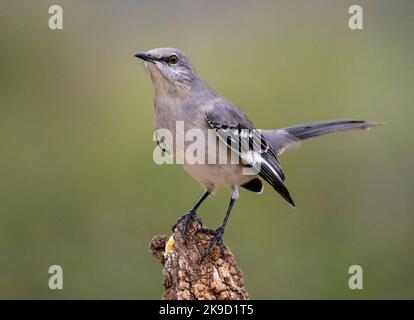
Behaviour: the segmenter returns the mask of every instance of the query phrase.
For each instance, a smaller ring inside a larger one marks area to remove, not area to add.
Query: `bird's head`
[[[157,91],[161,92],[166,90],[171,91],[186,89],[190,88],[193,81],[198,78],[197,74],[189,60],[182,51],[174,48],[158,48],[147,51],[136,52],[135,57],[142,59],[151,76],[152,80]]]

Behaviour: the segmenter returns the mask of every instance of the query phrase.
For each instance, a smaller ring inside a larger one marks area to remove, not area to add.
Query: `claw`
[[[196,212],[197,211],[191,210],[189,212],[181,216],[177,221],[172,227],[172,231],[174,232],[177,227],[180,229],[184,242],[187,242],[187,233],[188,223],[192,220],[190,219],[194,219],[201,225],[202,225],[201,220],[197,217]]]
[[[209,233],[213,235],[213,237],[208,246],[206,250],[203,254],[201,260],[203,261],[205,257],[209,254],[215,245],[219,245],[221,252],[222,255],[224,255],[225,248],[224,245],[223,240],[224,228],[220,227],[214,231],[207,229],[202,229]]]
[[[183,224],[187,224],[190,218],[196,214],[193,210],[190,210],[190,211],[186,213],[179,217],[177,221],[173,224],[172,228],[172,232],[174,232],[176,228],[180,225],[181,226]]]

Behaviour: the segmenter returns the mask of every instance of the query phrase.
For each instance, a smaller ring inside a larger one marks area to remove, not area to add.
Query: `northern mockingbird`
[[[297,144],[302,140],[334,132],[355,129],[366,129],[372,127],[375,123],[359,120],[335,120],[311,123],[273,130],[263,130],[259,132],[245,113],[230,101],[220,95],[206,84],[199,76],[186,55],[180,50],[173,48],[157,48],[144,52],[135,53],[135,57],[142,59],[150,75],[155,88],[155,123],[156,129],[167,129],[176,135],[176,123],[182,120],[184,131],[196,128],[208,135],[207,131],[213,129],[219,137],[219,148],[226,148],[228,153],[235,154],[243,160],[239,163],[191,164],[184,161],[183,167],[191,176],[203,185],[205,192],[189,212],[181,217],[174,226],[180,223],[184,229],[190,217],[195,217],[197,210],[201,204],[214,190],[218,186],[226,186],[231,188],[231,198],[223,222],[220,227],[213,231],[214,237],[209,246],[207,252],[217,243],[223,248],[222,239],[224,229],[236,199],[238,199],[240,186],[256,193],[263,192],[262,179],[269,183],[292,207],[296,205],[284,184],[285,176],[282,170],[278,157],[281,153]],[[252,137],[260,135],[260,145],[249,154],[231,146],[236,134],[242,135],[242,130],[248,130],[247,136]],[[174,157],[187,145],[178,147],[174,141],[157,141],[160,146]],[[243,173],[243,169],[250,166],[258,168],[257,174],[249,175]],[[212,152],[210,147],[205,153]]]

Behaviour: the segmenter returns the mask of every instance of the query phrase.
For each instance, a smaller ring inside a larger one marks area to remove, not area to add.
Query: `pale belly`
[[[202,165],[194,164],[192,165],[184,164],[183,167],[185,171],[189,174],[196,180],[200,182],[207,190],[212,191],[215,189],[215,186],[239,186],[251,180],[257,176],[251,175],[244,174],[243,169],[240,165],[230,164],[224,164],[210,165],[212,164]]]
[[[172,102],[160,101],[160,105],[164,108],[158,108],[156,113],[155,124],[157,129],[166,129],[173,134],[161,140],[162,146],[174,158],[175,163],[182,164],[185,171],[204,186],[207,190],[212,191],[218,186],[240,186],[258,176],[244,173],[242,165],[234,164],[234,159],[238,159],[238,157],[232,158],[230,154],[232,153],[226,144],[218,139],[212,144],[209,143],[207,130],[210,129],[207,122],[195,123],[196,116],[190,117],[187,115],[180,114],[180,108],[175,108],[168,110],[169,106],[173,104]],[[195,165],[193,161],[188,161],[186,150],[195,141],[190,141],[178,142],[179,137],[184,137],[188,130],[196,128],[204,133],[204,156],[200,164],[199,160]],[[169,116],[163,115],[164,111]],[[214,151],[214,155],[210,154]],[[215,135],[213,130],[213,137]],[[225,160],[223,161],[223,154]]]

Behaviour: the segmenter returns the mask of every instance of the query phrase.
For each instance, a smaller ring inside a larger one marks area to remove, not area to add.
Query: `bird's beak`
[[[153,63],[154,63],[155,58],[149,54],[145,52],[139,51],[141,52],[137,52],[134,56],[143,60],[146,61]]]

